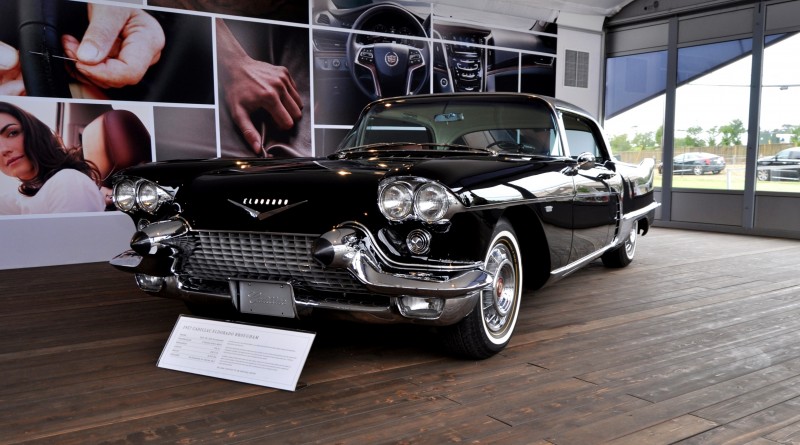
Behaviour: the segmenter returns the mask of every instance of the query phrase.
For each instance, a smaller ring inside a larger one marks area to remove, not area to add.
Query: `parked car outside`
[[[726,163],[723,157],[711,153],[701,152],[690,152],[673,157],[673,174],[685,174],[702,175],[706,173],[718,174],[725,169]],[[663,173],[663,164],[659,162],[658,169],[659,173]]]
[[[134,273],[139,288],[153,295],[180,299],[213,315],[214,302],[242,313],[301,319],[317,312],[373,323],[412,323],[437,326],[446,347],[455,354],[482,360],[507,346],[518,318],[523,287],[532,290],[554,282],[599,258],[608,267],[626,267],[634,258],[638,237],[648,232],[658,205],[653,195],[654,161],[648,158],[636,166],[614,160],[599,124],[583,110],[550,97],[508,93],[462,93],[411,96],[378,100],[368,105],[337,151],[327,157],[278,159],[250,158],[160,162],[126,169],[115,176],[114,203],[132,218],[138,230],[132,237],[131,249],[110,261],[116,267]]]
[[[761,157],[757,161],[757,178],[762,181],[781,180],[800,181],[800,147],[792,147],[779,151],[776,155],[772,156]]]

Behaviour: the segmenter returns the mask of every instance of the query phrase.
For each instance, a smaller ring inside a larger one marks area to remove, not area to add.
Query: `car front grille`
[[[343,270],[325,269],[311,258],[312,243],[317,236],[298,234],[196,231],[168,242],[183,252],[182,259],[178,266],[178,273],[182,276],[195,279],[224,282],[230,279],[252,279],[290,281],[294,286],[327,292],[365,292],[364,287],[347,272]]]

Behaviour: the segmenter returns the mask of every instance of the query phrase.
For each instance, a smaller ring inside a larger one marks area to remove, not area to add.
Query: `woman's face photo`
[[[12,115],[5,113],[0,113],[0,172],[8,176],[15,177],[21,180],[28,180],[34,178],[36,173],[32,163],[25,153],[24,146],[24,133],[20,122]]]

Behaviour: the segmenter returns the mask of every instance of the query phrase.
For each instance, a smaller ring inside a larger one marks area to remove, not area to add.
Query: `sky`
[[[694,126],[700,126],[705,130],[727,124],[738,118],[748,127],[748,118],[751,69],[751,56],[742,59],[679,88],[676,97],[676,137],[685,136],[685,130]],[[765,49],[760,128],[766,130],[780,129],[783,124],[800,125],[800,62],[797,57],[800,52],[800,33]],[[638,133],[655,132],[663,123],[663,114],[665,99],[662,95],[606,121],[605,127],[609,137],[622,134],[634,135]]]

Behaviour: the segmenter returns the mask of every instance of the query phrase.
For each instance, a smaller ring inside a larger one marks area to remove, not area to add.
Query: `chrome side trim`
[[[560,279],[579,269],[590,262],[595,260],[601,256],[607,251],[617,246],[623,241],[620,236],[629,233],[633,227],[634,222],[642,218],[650,212],[654,212],[661,204],[657,202],[654,202],[645,207],[630,213],[623,216],[617,236],[609,244],[595,252],[551,272],[551,279]]]
[[[576,271],[590,262],[595,260],[601,256],[608,250],[614,247],[615,243],[613,242],[595,252],[551,272],[551,279],[560,279],[565,277],[571,273]]]

